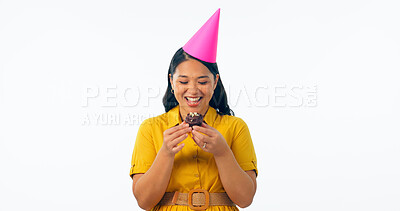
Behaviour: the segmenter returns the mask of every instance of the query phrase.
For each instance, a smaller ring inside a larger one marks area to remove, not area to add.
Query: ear
[[[169,79],[172,89],[174,87],[173,84],[172,76],[173,75],[169,74]]]
[[[216,74],[215,78],[214,89],[213,87],[214,91],[217,85],[217,83],[219,79],[219,74]]]

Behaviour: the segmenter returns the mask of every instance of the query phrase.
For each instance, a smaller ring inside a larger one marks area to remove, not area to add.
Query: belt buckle
[[[208,208],[209,206],[209,192],[207,190],[201,189],[192,189],[194,190],[190,190],[188,194],[188,204],[191,209],[196,210],[204,210]],[[193,203],[192,197],[194,193],[204,193],[205,195],[205,205],[198,206],[194,206]]]

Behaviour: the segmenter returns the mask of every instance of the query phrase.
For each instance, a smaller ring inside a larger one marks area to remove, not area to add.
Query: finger
[[[188,134],[186,133],[180,136],[175,139],[174,139],[170,142],[171,146],[172,146],[174,147],[187,138]]]
[[[196,145],[200,147],[202,147],[203,142],[202,142],[199,140],[195,138],[192,140],[195,140]]]
[[[198,132],[194,131],[192,131],[192,133],[194,137],[194,139],[197,145],[198,143],[199,147],[200,145],[201,147],[204,142],[204,138],[205,136]]]
[[[188,124],[184,122],[182,122],[182,123],[176,126],[170,128],[166,130],[165,129],[165,134],[168,135],[172,134],[179,130],[183,128],[189,127],[189,124]]]
[[[197,138],[193,132],[192,133],[192,138],[197,145],[199,140],[198,138]]]
[[[211,136],[212,136],[214,131],[208,128],[206,128],[198,126],[193,126],[193,130],[197,132],[200,132],[206,135]]]
[[[173,153],[175,153],[175,154],[181,150],[182,150],[182,148],[186,145],[183,143],[177,146],[172,149]]]
[[[184,134],[186,134],[192,131],[192,128],[190,127],[186,127],[188,128],[183,128],[179,130],[174,133],[169,135],[169,138],[172,140]]]
[[[216,129],[209,125],[204,122],[203,122],[201,126],[203,128],[205,128],[211,130],[211,131],[215,131]]]
[[[204,150],[204,148],[203,147],[206,142],[205,142],[201,140],[196,139],[198,140],[195,141],[197,145],[198,146]]]
[[[191,133],[191,137],[193,140],[194,141],[197,143],[197,139],[195,137],[193,133],[193,130]]]

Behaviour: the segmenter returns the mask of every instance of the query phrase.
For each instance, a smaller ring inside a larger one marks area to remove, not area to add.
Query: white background
[[[161,99],[166,87],[168,65],[175,51],[186,43],[190,38],[217,9],[221,8],[220,30],[217,59],[222,79],[227,89],[232,110],[249,124],[258,159],[258,189],[252,205],[245,210],[287,211],[292,210],[365,210],[400,211],[400,133],[400,85],[399,81],[400,59],[400,12],[398,1],[339,0],[335,1],[255,1],[250,2],[214,1],[189,2],[185,1],[96,1],[92,0],[48,1],[10,1],[0,1],[0,105],[1,109],[0,148],[0,210],[139,210],[131,191],[129,172],[131,156],[138,127],[143,118],[163,113]],[[306,105],[307,95],[307,87],[315,87],[317,97],[312,106]],[[124,118],[133,117],[133,124],[114,121],[112,115]],[[135,106],[126,106],[127,99],[139,99]],[[295,86],[300,93],[296,98],[290,97]],[[103,121],[94,121],[97,114]]]

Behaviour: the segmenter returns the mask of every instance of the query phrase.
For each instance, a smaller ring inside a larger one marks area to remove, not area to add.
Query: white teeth
[[[188,97],[186,98],[190,101],[194,101],[192,102],[197,101],[201,98],[200,97],[196,98],[192,98]]]

